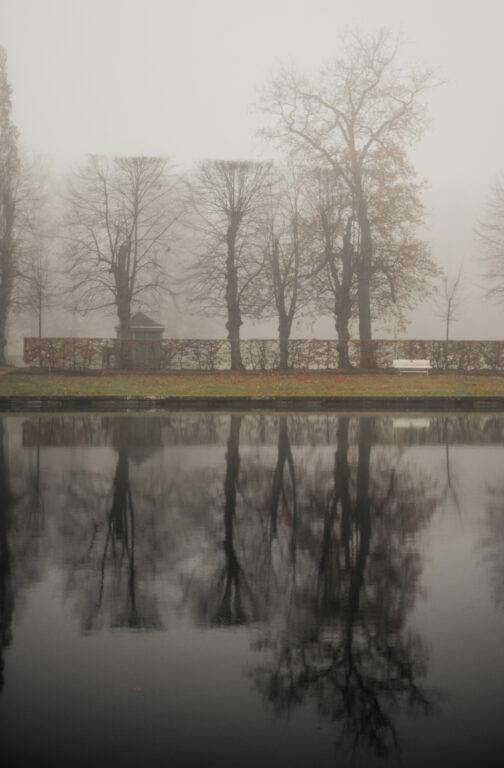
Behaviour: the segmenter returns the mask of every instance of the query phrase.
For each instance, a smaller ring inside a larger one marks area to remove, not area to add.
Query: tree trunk
[[[341,263],[341,280],[332,254],[330,264],[335,290],[335,302],[334,307],[335,323],[338,339],[337,347],[338,353],[338,368],[351,368],[348,344],[350,337],[349,326],[352,310],[352,298],[351,293],[355,254],[352,242],[352,227],[354,219],[353,215],[348,218],[343,239],[343,247],[339,256]]]
[[[445,370],[448,369],[448,357],[449,337],[450,315],[450,304],[448,304],[446,320],[446,328],[445,351]]]
[[[341,312],[336,315],[336,328],[338,339],[337,343],[338,359],[338,368],[350,368],[351,364],[349,354],[349,348],[348,344],[350,337],[349,328],[348,330],[349,316],[344,316]]]
[[[39,341],[42,337],[42,298],[40,293],[39,292],[38,311],[38,333]]]
[[[365,202],[361,199],[358,205],[357,213],[360,230],[360,248],[358,268],[358,283],[359,337],[361,342],[360,355],[360,366],[364,368],[374,368],[376,364],[372,345],[371,302],[370,291],[371,269],[373,250],[371,231]]]
[[[358,533],[358,545],[355,562],[352,567],[348,600],[349,617],[354,621],[359,611],[360,596],[364,580],[371,539],[371,503],[369,495],[370,462],[371,448],[374,421],[373,417],[362,417],[360,420],[358,450],[357,489],[355,512],[355,522]]]
[[[109,515],[110,524],[115,538],[121,541],[128,538],[127,502],[129,485],[129,464],[128,449],[127,445],[121,443],[119,448],[114,483],[113,497]]]
[[[277,529],[278,509],[283,486],[283,482],[284,466],[287,458],[287,454],[290,449],[289,443],[287,422],[285,416],[281,416],[279,420],[279,431],[278,442],[277,461],[273,475],[272,488],[270,506],[270,541],[277,537]]]
[[[245,612],[242,604],[241,589],[241,569],[234,545],[234,529],[236,509],[236,492],[238,484],[239,468],[240,464],[239,447],[240,431],[242,416],[230,416],[230,431],[226,455],[226,472],[224,486],[225,507],[224,512],[224,549],[226,561],[224,583],[224,592],[216,616],[216,623],[226,625],[243,623],[245,619]]]
[[[121,340],[119,358],[119,364],[120,368],[127,368],[131,367],[132,361],[132,353],[131,344],[129,340],[130,334],[131,304],[131,298],[127,265],[129,249],[128,245],[121,245],[118,254],[115,278],[116,284],[116,291],[117,311],[119,322],[119,336]]]
[[[14,278],[14,252],[13,233],[15,213],[15,207],[13,202],[10,198],[10,189],[4,195],[3,205],[4,211],[4,231],[3,238],[0,236],[0,364],[5,365],[6,361],[7,327],[7,318],[10,305]]]
[[[131,368],[132,363],[132,347],[130,339],[130,311],[129,302],[122,305],[118,301],[119,333],[120,340],[119,361],[119,367],[123,369]]]
[[[278,313],[279,321],[278,329],[279,333],[279,370],[288,370],[288,343],[292,326],[292,322],[295,312],[297,296],[297,288],[298,252],[296,248],[296,261],[294,285],[290,302],[290,306],[287,311],[286,303],[286,275],[282,278],[280,263],[280,246],[278,236],[273,236],[272,241],[271,264],[276,308]]]
[[[288,370],[288,356],[289,354],[288,345],[290,334],[290,330],[287,324],[281,322],[279,325],[279,369],[284,370]]]
[[[0,286],[0,365],[6,365],[6,358],[5,351],[6,347],[7,335],[7,304],[3,296],[3,292]]]
[[[228,339],[230,343],[231,370],[235,371],[244,369],[241,356],[240,341],[240,327],[242,323],[240,316],[239,308],[235,307],[231,312],[228,312],[228,320],[225,327],[228,329]]]
[[[345,569],[349,571],[351,562],[352,508],[352,504],[350,492],[350,471],[348,459],[349,437],[349,427],[350,421],[349,417],[340,416],[338,419],[337,438],[337,448],[335,458],[335,489],[341,503],[341,517],[340,524],[341,540],[343,548]]]
[[[125,302],[119,303],[118,301],[118,312],[117,312],[119,320],[119,337],[122,339],[126,339],[130,338],[130,312],[129,303]]]
[[[345,567],[348,568],[351,530],[351,504],[349,487],[350,479],[350,473],[348,463],[348,441],[349,417],[339,417],[337,431],[337,447],[335,455],[334,480],[334,492],[325,509],[320,558],[318,568],[320,591],[318,605],[322,615],[329,615],[334,614],[335,605],[339,599],[339,590],[341,586],[339,582],[339,567],[335,568],[334,559],[339,560],[339,553],[334,556],[338,549],[333,538],[335,525],[338,518],[338,510],[341,509],[341,518],[340,527],[342,535],[341,539],[345,554]]]
[[[38,336],[39,342],[38,346],[39,368],[42,368],[42,346],[41,342],[42,336],[42,304],[41,295],[39,291],[38,314]]]
[[[240,221],[236,216],[228,227],[227,234],[226,287],[226,302],[228,318],[226,323],[226,327],[228,331],[228,339],[230,340],[231,370],[242,370],[244,366],[241,359],[240,340],[240,328],[242,324],[238,293],[238,278],[235,258],[236,238]]]

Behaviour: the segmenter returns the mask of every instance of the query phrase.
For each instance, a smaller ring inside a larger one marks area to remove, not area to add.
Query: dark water
[[[63,761],[68,765],[278,766],[389,765],[500,765],[504,744],[504,415],[366,416],[165,414],[149,416],[13,416],[0,420],[0,630],[1,634],[0,759],[7,765]]]

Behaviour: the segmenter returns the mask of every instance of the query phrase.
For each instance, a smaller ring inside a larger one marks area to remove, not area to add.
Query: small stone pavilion
[[[128,338],[135,340],[141,340],[146,342],[143,344],[136,344],[132,345],[132,360],[134,364],[143,366],[156,367],[159,359],[159,345],[155,343],[147,343],[158,341],[162,339],[165,327],[157,323],[142,312],[137,312],[131,317],[129,327]],[[116,327],[117,336],[119,337],[119,326]]]

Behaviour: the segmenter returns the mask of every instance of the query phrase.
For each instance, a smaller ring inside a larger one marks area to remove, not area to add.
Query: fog
[[[500,338],[502,308],[487,301],[474,231],[495,178],[504,168],[502,134],[504,99],[501,81],[504,64],[501,36],[504,20],[504,6],[497,0],[358,0],[342,3],[331,0],[256,0],[252,3],[239,0],[43,0],[2,0],[0,6],[0,44],[8,51],[7,69],[12,91],[12,119],[19,129],[22,146],[30,153],[44,155],[61,178],[88,154],[169,156],[183,172],[202,158],[263,160],[274,157],[274,150],[257,136],[263,118],[254,107],[261,89],[280,67],[292,65],[304,73],[315,73],[323,62],[338,56],[339,36],[352,27],[372,33],[385,26],[400,38],[399,62],[417,61],[436,71],[440,86],[426,93],[430,122],[421,141],[411,148],[410,156],[420,178],[428,182],[422,198],[428,213],[425,236],[435,262],[451,277],[462,267],[463,309],[451,332],[452,338]],[[191,316],[185,307],[168,302],[165,307],[144,307],[166,325],[165,336],[224,336],[224,321]],[[56,312],[47,320],[45,333],[58,336],[63,322],[68,334],[114,336],[115,316],[64,317]],[[445,331],[429,300],[412,313],[404,335],[414,338],[440,338]],[[33,320],[20,317],[11,320],[9,344],[10,355],[20,354],[22,336],[34,334]],[[292,335],[335,336],[331,317],[296,323]],[[275,336],[275,323],[244,321],[242,336]]]

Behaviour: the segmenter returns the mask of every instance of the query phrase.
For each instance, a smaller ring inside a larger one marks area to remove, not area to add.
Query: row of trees
[[[203,251],[194,266],[199,298],[216,308],[225,297],[228,337],[237,341],[243,314],[274,314],[278,319],[282,367],[287,367],[287,343],[295,316],[307,309],[333,314],[338,339],[340,366],[349,366],[348,342],[352,320],[357,320],[361,340],[372,338],[372,321],[378,317],[404,322],[404,313],[429,292],[429,282],[438,272],[416,230],[422,219],[420,188],[406,154],[406,146],[422,134],[425,110],[420,98],[435,83],[429,70],[401,69],[396,66],[396,48],[386,31],[368,39],[353,35],[347,41],[343,57],[326,66],[313,81],[290,70],[282,70],[263,91],[259,105],[268,122],[263,134],[277,144],[287,159],[282,170],[249,163],[205,163],[197,176],[195,188],[206,235],[214,247]],[[370,347],[362,346],[361,366],[373,365]],[[238,343],[233,354],[232,368],[240,367]]]
[[[282,70],[261,93],[259,105],[266,124],[262,134],[281,151],[279,163],[204,160],[189,178],[180,176],[164,157],[89,157],[85,165],[72,174],[58,226],[55,250],[61,252],[74,308],[81,311],[114,309],[118,316],[120,337],[127,337],[132,308],[149,302],[156,296],[187,292],[194,312],[225,316],[233,370],[242,368],[239,338],[244,319],[277,318],[282,367],[288,367],[288,342],[295,319],[306,313],[331,315],[334,319],[341,368],[349,366],[348,343],[352,327],[357,327],[361,341],[370,339],[376,321],[400,328],[412,307],[430,294],[439,272],[417,230],[423,219],[421,190],[406,151],[421,135],[425,125],[424,94],[437,83],[429,69],[398,67],[396,46],[387,31],[372,37],[348,36],[342,57],[325,66],[314,80],[290,70]],[[32,183],[25,185],[18,155],[18,134],[11,121],[10,91],[3,50],[0,59],[0,117],[1,209],[0,362],[4,362],[7,312],[17,302],[38,312],[40,336],[43,307],[51,301],[51,273],[44,244],[48,239],[48,222],[41,219],[42,202]],[[486,250],[493,292],[503,281],[504,225],[491,221],[479,233]],[[371,346],[363,344],[360,364],[373,367]],[[447,329],[453,317],[453,301],[446,295]],[[167,268],[170,259],[180,274],[176,279]],[[503,221],[502,204],[495,215]]]

